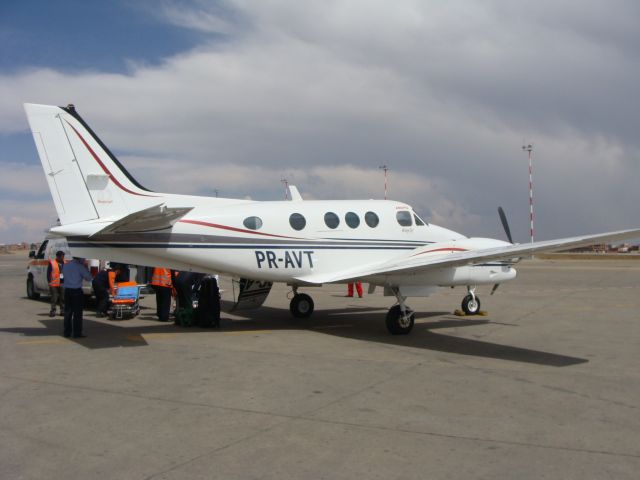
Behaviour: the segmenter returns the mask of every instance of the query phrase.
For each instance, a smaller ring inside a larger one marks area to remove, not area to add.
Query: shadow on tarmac
[[[463,328],[494,323],[487,319],[461,319],[453,316],[448,312],[417,312],[415,325],[410,335],[390,336],[385,327],[386,309],[363,306],[318,310],[309,319],[295,319],[284,309],[265,307],[245,312],[232,312],[241,319],[230,320],[226,314],[232,306],[231,302],[222,301],[222,312],[221,329],[181,328],[171,323],[159,323],[151,325],[127,327],[127,320],[113,321],[92,321],[93,312],[85,311],[84,329],[88,337],[80,339],[68,339],[90,349],[148,346],[144,336],[203,332],[222,333],[245,331],[274,330],[309,330],[339,337],[389,345],[402,346],[462,355],[557,367],[569,366],[589,362],[586,359],[488,342],[440,333],[435,331],[450,328]],[[0,332],[15,333],[29,337],[62,336],[62,320],[60,316],[49,318],[47,312],[38,315],[47,319],[38,319],[44,328],[3,328]],[[143,320],[156,320],[147,311],[137,318]],[[439,319],[427,320],[432,317],[444,317]]]

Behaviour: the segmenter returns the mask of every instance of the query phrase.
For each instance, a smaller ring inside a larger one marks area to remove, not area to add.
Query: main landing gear
[[[294,295],[290,303],[290,310],[293,316],[297,318],[306,318],[310,316],[314,310],[314,303],[312,299],[309,295],[302,293],[297,293],[297,287],[294,285],[293,290]]]
[[[408,334],[413,329],[415,318],[414,312],[407,307],[405,303],[406,297],[401,296],[398,287],[393,287],[393,292],[398,300],[398,304],[391,307],[386,317],[386,325],[389,332],[394,335]]]
[[[463,298],[461,306],[466,315],[475,315],[479,313],[480,309],[480,300],[475,294],[475,287],[471,287],[467,287],[469,294]]]

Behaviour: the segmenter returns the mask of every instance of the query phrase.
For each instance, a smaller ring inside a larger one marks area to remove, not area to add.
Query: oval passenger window
[[[299,231],[305,228],[306,224],[306,220],[304,216],[298,213],[292,213],[289,219],[289,222],[292,228]]]
[[[378,226],[379,222],[379,218],[377,214],[371,211],[369,211],[365,213],[365,222],[369,227],[374,228]]]
[[[359,226],[360,222],[359,216],[356,213],[352,212],[348,212],[345,216],[345,220],[347,224],[350,228],[356,228]]]
[[[260,218],[255,216],[251,216],[244,219],[243,224],[247,229],[256,230],[261,228],[263,223],[261,219]]]
[[[338,227],[340,222],[339,218],[335,213],[331,212],[327,212],[326,214],[325,212],[324,219],[325,223],[329,228],[334,229]]]

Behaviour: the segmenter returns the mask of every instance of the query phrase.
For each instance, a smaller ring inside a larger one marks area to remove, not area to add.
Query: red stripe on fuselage
[[[126,192],[134,195],[150,197],[158,197],[155,195],[149,195],[140,193],[130,190],[122,185],[115,177],[107,168],[99,158],[97,155],[85,140],[75,128],[68,122],[66,122],[73,130],[84,145],[88,150],[95,160],[114,183],[121,189]]]
[[[271,237],[283,238],[292,239],[301,239],[298,237],[294,237],[272,234],[265,233],[228,226],[200,221],[194,220],[183,219],[178,221],[181,223],[186,223],[227,230],[243,233],[246,233]]]
[[[442,252],[446,251],[450,252],[457,251],[468,251],[468,249],[456,247],[443,247],[445,248],[441,248],[424,251],[413,255],[411,256],[415,256],[428,253],[438,252]]]

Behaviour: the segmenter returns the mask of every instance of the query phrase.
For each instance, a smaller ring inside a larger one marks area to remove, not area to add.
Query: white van
[[[50,293],[47,277],[47,272],[49,261],[55,259],[55,255],[57,251],[63,251],[65,254],[65,263],[73,258],[65,237],[47,237],[42,243],[37,251],[35,250],[29,252],[29,256],[30,260],[27,267],[26,291],[29,299],[37,299],[42,295],[49,295]],[[134,266],[129,266],[130,274],[130,278],[136,280],[139,284],[143,284],[147,283],[150,274],[147,268]],[[97,275],[100,269],[106,268],[109,263],[108,261],[95,259],[87,259],[87,266],[93,276]],[[83,281],[83,293],[88,296],[93,295],[93,289],[90,281]]]

